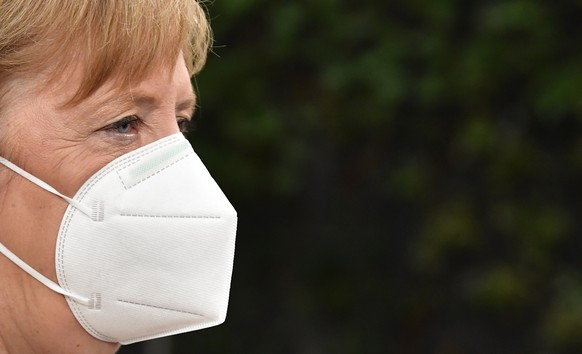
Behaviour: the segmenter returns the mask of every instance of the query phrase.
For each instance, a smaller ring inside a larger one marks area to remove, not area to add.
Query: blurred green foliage
[[[217,43],[205,69],[196,79],[200,97],[199,130],[190,137],[193,145],[238,210],[240,221],[229,317],[223,326],[176,337],[176,353],[440,353],[582,353],[582,241],[579,222],[582,173],[582,51],[581,2],[572,0],[544,1],[427,0],[350,2],[334,0],[283,2],[256,0],[220,0],[209,8]]]

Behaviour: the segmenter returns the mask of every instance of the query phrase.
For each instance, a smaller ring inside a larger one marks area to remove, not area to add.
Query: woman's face
[[[184,61],[180,59],[172,73],[162,69],[155,71],[143,81],[122,91],[111,84],[106,84],[90,97],[74,107],[62,107],[76,91],[81,79],[80,71],[43,91],[35,90],[39,83],[32,80],[14,82],[20,95],[10,95],[4,103],[0,124],[0,155],[43,180],[64,194],[72,197],[84,182],[99,169],[120,155],[179,131],[191,116],[195,103],[195,98]],[[0,241],[13,252],[44,275],[56,281],[54,261],[56,237],[62,216],[67,206],[63,200],[43,190],[4,168],[0,168]],[[11,280],[1,282],[12,286],[0,287],[0,293],[15,303],[7,307],[12,316],[21,318],[33,309],[38,314],[29,321],[40,337],[46,334],[49,346],[60,346],[55,352],[70,352],[62,345],[100,345],[81,328],[66,305],[64,297],[49,290],[0,255],[0,278]],[[78,342],[61,343],[63,338],[71,339],[71,333],[78,333]],[[0,328],[0,333],[8,335],[7,329]],[[64,338],[62,332],[69,333]],[[44,352],[40,346],[37,351]]]
[[[171,76],[164,70],[158,70],[143,81],[125,90],[117,89],[110,83],[103,86],[93,95],[75,107],[62,108],[63,104],[73,95],[80,81],[78,73],[66,81],[52,85],[49,89],[38,92],[30,89],[9,101],[7,113],[1,118],[7,127],[2,134],[4,139],[0,147],[0,154],[47,182],[66,194],[72,195],[84,181],[98,169],[116,157],[178,131],[180,126],[190,119],[195,102],[189,76],[183,61],[179,60]],[[34,82],[26,81],[24,87],[34,86]]]

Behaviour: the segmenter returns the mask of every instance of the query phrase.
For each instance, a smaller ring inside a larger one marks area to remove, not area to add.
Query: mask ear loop
[[[8,258],[23,270],[30,275],[53,291],[63,295],[69,297],[82,304],[87,306],[91,306],[91,300],[71,293],[63,289],[57,284],[40,273],[23,261],[17,256],[9,250],[0,242],[0,253],[4,254]]]
[[[64,195],[59,192],[51,186],[33,175],[17,166],[4,158],[0,157],[0,163],[7,167],[36,185],[49,192],[60,197],[66,201],[71,205],[77,209],[90,218],[92,218],[92,211],[91,209]]]
[[[40,273],[26,263],[13,253],[0,242],[0,253],[4,254],[9,259],[27,273],[46,286],[50,289],[58,293],[73,299],[74,300],[79,303],[90,307],[92,304],[92,300],[70,293],[51,280]],[[91,217],[91,213],[86,207],[72,199],[60,193],[55,189],[43,181],[32,175],[4,158],[0,157],[0,163],[40,187],[64,199],[64,200],[87,216]]]

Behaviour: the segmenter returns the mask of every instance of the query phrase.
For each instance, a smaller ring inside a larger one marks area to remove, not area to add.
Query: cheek
[[[55,153],[55,156],[51,159],[52,163],[49,168],[49,173],[52,177],[53,181],[51,185],[62,193],[72,198],[83,184],[100,169],[112,160],[113,157],[97,154],[89,148],[84,146],[75,146],[69,148],[64,151]]]
[[[98,170],[113,159],[94,149],[92,145],[84,139],[77,139],[66,132],[60,131],[53,126],[39,123],[28,128],[26,133],[12,135],[22,137],[11,143],[16,155],[12,161],[63,194],[72,197],[86,180]]]
[[[90,177],[115,157],[97,152],[88,144],[60,139],[45,138],[40,142],[23,138],[20,146],[26,146],[25,150],[19,148],[14,157],[13,162],[48,184],[66,196],[73,197],[78,190]]]

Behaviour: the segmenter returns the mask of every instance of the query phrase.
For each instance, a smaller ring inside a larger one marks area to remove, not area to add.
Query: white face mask
[[[87,332],[101,340],[126,344],[200,329],[220,324],[225,320],[228,301],[234,253],[237,218],[236,212],[181,133],[162,139],[117,158],[88,179],[72,199],[61,194],[49,185],[2,158],[0,162],[44,189],[63,198],[70,204],[62,219],[56,245],[56,269],[58,285],[30,267],[0,243],[0,251],[25,271],[53,290],[64,295],[74,315]]]

